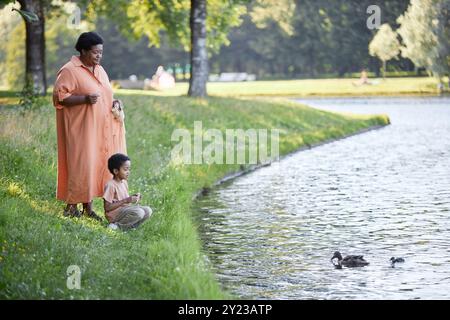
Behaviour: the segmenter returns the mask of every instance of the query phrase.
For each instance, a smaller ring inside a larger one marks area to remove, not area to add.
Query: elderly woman
[[[79,203],[83,204],[83,214],[99,221],[103,220],[92,210],[92,200],[96,197],[102,197],[105,184],[112,177],[107,167],[108,158],[118,152],[126,154],[125,133],[123,118],[114,116],[112,108],[123,104],[118,100],[113,100],[113,95],[108,76],[100,64],[103,52],[103,40],[96,32],[87,32],[80,35],[75,47],[80,56],[74,56],[58,71],[53,94],[53,102],[56,109],[58,160],[57,199],[64,201],[67,205],[64,211],[64,215],[78,217],[82,215],[77,207]]]

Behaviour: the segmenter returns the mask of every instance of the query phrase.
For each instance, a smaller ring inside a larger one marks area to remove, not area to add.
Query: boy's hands
[[[141,194],[140,193],[136,193],[136,195],[138,198],[138,202],[140,202],[141,198]]]
[[[134,194],[128,198],[128,203],[135,203],[139,202],[141,198],[141,194],[139,193],[135,194]]]

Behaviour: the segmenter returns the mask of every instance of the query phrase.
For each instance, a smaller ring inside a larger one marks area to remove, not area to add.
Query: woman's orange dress
[[[96,65],[93,73],[83,65],[79,57],[75,56],[58,71],[53,93],[53,102],[56,109],[56,116],[58,159],[57,198],[69,204],[88,203],[96,197],[102,197],[105,184],[112,176],[107,167],[107,160],[112,154],[120,152],[126,154],[125,133],[124,124],[115,119],[111,111],[113,99],[113,94],[108,77],[105,71],[100,65]],[[71,95],[84,95],[98,93],[100,96],[94,105],[85,104],[68,107],[61,106],[60,102]]]

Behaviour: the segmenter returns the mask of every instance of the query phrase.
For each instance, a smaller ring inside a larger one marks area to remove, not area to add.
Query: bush
[[[20,99],[19,103],[19,107],[23,113],[24,112],[30,110],[34,110],[39,109],[48,102],[45,96],[41,96],[36,90],[32,82],[31,80],[27,81],[22,91],[19,95]]]

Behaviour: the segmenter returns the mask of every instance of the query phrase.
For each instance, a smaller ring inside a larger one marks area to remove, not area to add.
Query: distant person
[[[449,73],[445,74],[443,78],[440,79],[443,81],[439,81],[438,85],[437,86],[439,92],[441,93],[445,91],[445,85],[447,85],[447,89],[450,89],[450,78],[448,74]]]
[[[158,66],[157,70],[150,81],[147,81],[147,83],[145,83],[145,89],[162,90],[173,88],[175,85],[175,78],[169,73],[164,70],[163,66]]]
[[[53,92],[53,103],[56,109],[57,146],[58,154],[58,172],[56,197],[67,204],[64,212],[64,216],[77,217],[83,215],[101,221],[101,217],[92,210],[92,200],[96,197],[102,197],[104,185],[111,177],[107,167],[107,159],[116,152],[126,153],[125,130],[123,121],[115,117],[112,112],[113,106],[123,108],[122,102],[113,99],[113,92],[107,74],[100,64],[103,53],[103,39],[96,32],[84,32],[79,37],[74,48],[79,52],[79,56],[74,56],[58,71]],[[77,205],[83,203],[83,213],[78,212]]]
[[[368,80],[368,73],[366,69],[365,68],[361,70],[361,74],[360,78],[357,82],[353,82],[353,85],[358,86],[364,85],[365,84],[369,85],[373,84]]]
[[[106,183],[103,196],[105,215],[110,223],[109,228],[114,230],[118,228],[122,230],[126,230],[137,227],[150,217],[152,213],[151,208],[147,206],[131,205],[140,202],[141,196],[139,193],[129,196],[128,189],[128,185],[127,181],[130,173],[131,165],[130,157],[120,153],[118,153],[111,156],[108,160],[108,168],[113,176],[113,178]]]

